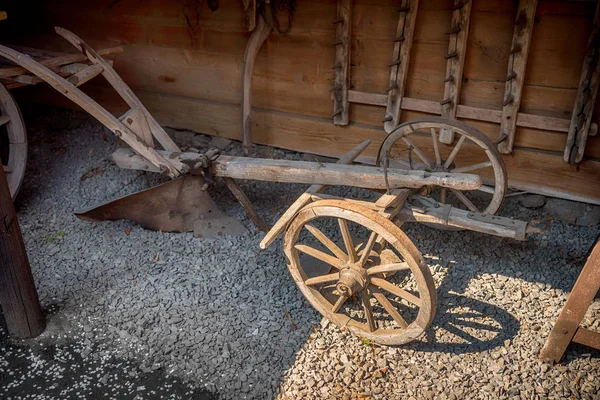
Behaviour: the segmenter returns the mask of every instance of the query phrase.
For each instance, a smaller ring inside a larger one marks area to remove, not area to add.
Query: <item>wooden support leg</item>
[[[514,141],[518,114],[520,106],[530,44],[534,23],[535,14],[537,5],[537,0],[520,0],[515,22],[511,49],[509,58],[508,71],[505,86],[505,91],[500,131],[500,135],[498,139],[498,148],[501,153],[508,154],[512,152]]]
[[[419,0],[403,0],[402,7],[399,11],[399,17],[396,34],[393,55],[393,59],[390,65],[390,84],[387,99],[387,106],[385,116],[383,120],[385,132],[389,133],[400,124],[400,118],[402,99],[404,95],[405,87],[408,74],[408,68],[409,64]]]
[[[444,94],[444,98],[441,102],[442,110],[442,116],[454,119],[456,115],[460,94],[466,50],[470,19],[471,5],[471,0],[454,0],[454,8],[450,30],[446,33],[450,36],[448,52],[445,56],[447,60],[447,65]],[[454,139],[454,132],[443,129],[440,132],[439,139],[442,143],[449,144],[453,143]]]
[[[332,67],[335,73],[333,94],[334,102],[334,110],[332,116],[335,125],[347,125],[349,121],[349,106],[348,95],[350,71],[350,62],[352,15],[352,0],[338,0],[337,7],[337,16],[334,22],[337,25],[336,30],[336,39],[334,43],[336,53],[335,63]]]
[[[36,337],[45,330],[45,319],[40,306],[24,244],[9,188],[3,168],[0,168],[0,303],[7,325],[9,334],[21,339]]]
[[[234,179],[230,178],[224,178],[225,182],[227,186],[234,195],[238,201],[242,206],[252,221],[260,230],[264,232],[268,232],[268,226],[264,220],[259,215],[250,201]]]
[[[588,42],[588,48],[584,59],[577,96],[575,102],[568,134],[564,155],[564,160],[572,164],[576,164],[582,161],[584,155],[587,138],[589,136],[591,121],[600,81],[600,0],[596,9],[594,20],[593,29]]]
[[[561,359],[569,344],[573,341],[600,349],[600,333],[590,331],[579,326],[584,317],[586,312],[600,288],[600,237],[599,237],[570,294],[567,301],[560,314],[540,354],[541,359],[548,362],[557,362]]]
[[[251,35],[244,54],[244,64],[242,80],[242,136],[243,146],[248,154],[251,150],[252,145],[251,126],[251,95],[252,77],[256,58],[260,49],[270,34],[274,25],[270,5],[266,4],[258,19],[258,23]]]

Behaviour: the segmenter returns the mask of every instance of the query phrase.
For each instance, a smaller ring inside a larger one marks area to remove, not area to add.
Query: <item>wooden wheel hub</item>
[[[365,269],[355,264],[353,264],[343,269],[339,272],[339,280],[335,288],[343,295],[349,297],[363,290],[368,286],[369,280]]]

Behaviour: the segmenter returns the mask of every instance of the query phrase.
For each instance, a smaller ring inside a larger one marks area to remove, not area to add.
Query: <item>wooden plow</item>
[[[311,184],[307,191],[295,201],[266,234],[260,245],[263,250],[283,234],[283,246],[292,278],[310,303],[329,320],[358,336],[384,344],[394,345],[406,343],[419,337],[432,321],[436,307],[436,293],[431,272],[417,248],[401,229],[403,222],[420,222],[444,229],[465,229],[524,241],[527,234],[541,232],[545,227],[494,215],[502,204],[507,188],[506,170],[496,144],[477,130],[461,122],[443,117],[422,118],[406,122],[392,129],[379,149],[376,166],[351,165],[371,143],[364,141],[334,164],[226,156],[213,149],[205,153],[182,152],[165,132],[105,59],[73,33],[57,27],[56,32],[75,46],[89,63],[72,79],[61,76],[60,72],[11,48],[0,46],[0,55],[47,83],[80,106],[131,147],[113,153],[116,163],[122,168],[164,173],[173,179],[165,184],[122,198],[78,214],[81,218],[94,221],[127,218],[151,229],[166,231],[194,231],[197,236],[210,237],[244,230],[239,223],[219,211],[207,192],[208,184],[218,177],[223,179],[258,227],[267,231],[266,225],[235,181],[241,179]],[[79,81],[101,73],[132,109],[117,119],[77,87]],[[380,195],[375,201],[342,198],[323,193],[327,186],[353,186],[372,190]],[[446,134],[457,137],[454,147],[440,146],[440,138]],[[467,162],[461,164],[459,154],[468,153]],[[458,200],[450,204],[448,193]],[[421,144],[425,138],[431,143],[426,147]]]

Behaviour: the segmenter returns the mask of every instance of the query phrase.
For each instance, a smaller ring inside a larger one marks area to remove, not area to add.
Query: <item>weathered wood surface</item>
[[[42,1],[38,10],[29,10],[22,26],[29,34],[40,30],[28,22],[33,11],[49,24],[63,25],[76,32],[98,48],[111,44],[106,40],[119,40],[126,49],[115,61],[115,68],[161,124],[203,132],[240,140],[241,77],[244,51],[249,37],[242,8],[237,0],[221,0],[219,10],[201,14],[199,39],[192,44],[180,4],[174,1],[154,2],[143,5],[120,1],[110,8],[102,0],[90,0],[83,9],[75,0]],[[562,158],[565,149],[566,131],[572,114],[588,39],[592,30],[595,2],[575,2],[541,1],[537,9],[515,137],[513,154],[506,159],[511,185],[569,198],[600,203],[600,194],[595,186],[600,156],[600,140],[598,136],[588,138],[584,159],[578,170],[565,164]],[[335,57],[331,44],[335,34],[336,0],[299,2],[289,35],[272,34],[257,57],[253,85],[253,142],[338,157],[366,139],[373,139],[375,147],[382,136],[382,108],[359,104],[350,104],[350,125],[336,128],[331,122],[332,67]],[[460,110],[490,109],[479,113],[494,123],[467,120],[496,141],[499,133],[504,92],[518,2],[479,0],[472,3],[465,63],[457,118],[466,118]],[[408,100],[435,102],[438,114],[443,93],[449,38],[446,34],[451,23],[453,0],[420,0],[402,109],[402,121],[431,112],[404,108]],[[398,21],[398,1],[370,0],[353,3],[351,90],[377,94],[387,99],[385,89],[389,86],[390,64]],[[120,115],[127,110],[117,98],[104,95],[104,89],[88,87],[97,84],[95,80],[86,85],[86,90],[100,94],[104,103]],[[34,92],[26,88],[20,96],[55,102],[62,101],[57,95],[48,96],[39,84]],[[526,115],[534,119],[549,118],[561,127],[554,130],[534,129]],[[48,35],[21,37],[30,46],[57,48],[47,44]],[[373,157],[374,150],[367,149],[364,157]]]
[[[217,177],[278,182],[299,183],[319,185],[351,186],[376,189],[386,189],[385,174],[382,168],[363,165],[349,165],[301,161],[296,161],[240,157],[220,155],[211,164],[211,172]],[[390,189],[401,188],[418,188],[428,185],[432,185],[460,190],[475,190],[481,187],[482,183],[481,179],[478,175],[459,173],[428,173],[421,171],[410,171],[390,168],[386,171]],[[113,152],[113,158],[119,167],[127,169],[133,169],[158,172],[158,169],[149,162],[129,149],[123,148]],[[160,150],[157,152],[178,169],[185,170],[183,166],[196,164],[202,161],[202,154],[188,152],[176,153]]]
[[[9,334],[20,339],[36,337],[45,330],[45,318],[42,312],[31,271],[12,198],[3,168],[0,168],[0,305],[5,318]]]
[[[352,8],[353,0],[337,0],[337,14],[333,22],[336,26],[335,39],[332,44],[335,49],[335,62],[332,67],[334,71],[333,103],[333,122],[337,125],[347,125],[349,121],[349,108],[348,93],[350,82],[351,46]]]

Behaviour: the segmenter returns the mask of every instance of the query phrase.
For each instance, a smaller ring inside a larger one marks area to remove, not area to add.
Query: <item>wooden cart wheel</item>
[[[18,192],[24,178],[27,156],[27,139],[25,127],[20,111],[12,96],[4,86],[0,83],[0,156],[13,200]]]
[[[485,184],[478,190],[488,194],[487,198],[478,198],[476,202],[472,193],[443,188],[433,188],[442,203],[448,202],[450,196],[456,197],[453,205],[475,212],[494,214],[501,206],[507,191],[507,175],[504,162],[496,146],[488,137],[478,130],[462,122],[441,117],[425,117],[412,120],[400,125],[386,137],[378,153],[377,165],[408,169],[419,169],[435,172],[471,173],[481,175]],[[455,132],[455,142],[451,145],[445,145],[438,140],[441,128]]]
[[[362,206],[341,200],[321,200],[305,206],[291,222],[284,237],[284,250],[289,262],[288,268],[298,287],[309,301],[322,315],[342,329],[346,328],[353,334],[380,344],[397,345],[406,343],[419,337],[432,321],[436,306],[436,292],[431,274],[420,253],[409,238],[392,222],[374,211]],[[311,273],[305,267],[306,257],[311,257],[330,265],[334,271]],[[336,232],[328,236],[323,232]]]

